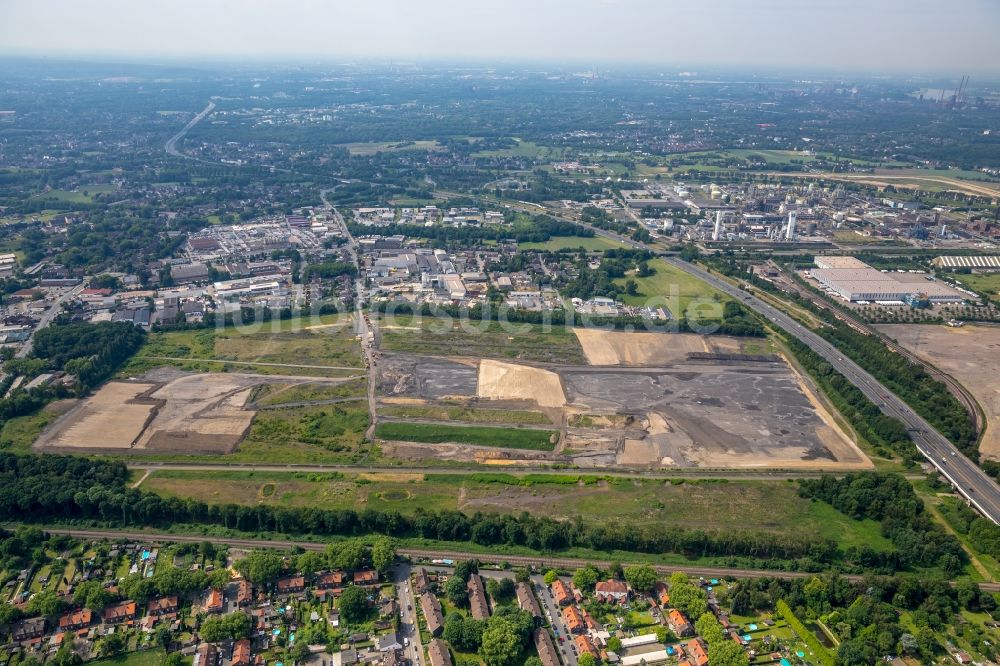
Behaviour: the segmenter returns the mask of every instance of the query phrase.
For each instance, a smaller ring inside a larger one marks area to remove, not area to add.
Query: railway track
[[[268,548],[284,550],[299,548],[308,551],[325,551],[328,542],[269,539],[237,538],[191,535],[178,535],[148,531],[127,531],[42,527],[48,533],[83,539],[104,539],[112,541],[123,540],[154,543],[198,543],[207,541],[236,548]],[[397,553],[412,559],[441,560],[477,559],[482,562],[541,568],[558,568],[573,569],[589,565],[608,569],[612,561],[577,558],[564,558],[548,556],[525,556],[428,549],[398,548]],[[707,578],[748,578],[771,577],[789,580],[808,578],[818,574],[810,572],[696,566],[692,565],[651,565],[659,574],[664,575],[679,571],[691,576]],[[1000,592],[1000,583],[979,583],[980,589],[989,592]],[[856,582],[863,580],[861,575],[845,574],[843,578]]]

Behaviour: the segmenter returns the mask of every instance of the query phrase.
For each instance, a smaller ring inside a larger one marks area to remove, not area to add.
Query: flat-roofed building
[[[858,265],[812,269],[808,274],[825,289],[849,302],[865,301],[886,302],[910,302],[914,300],[924,300],[933,303],[958,303],[967,299],[966,295],[925,273],[879,271],[851,257],[817,257],[816,265],[837,266],[855,261]],[[842,262],[838,260],[852,260],[849,262]]]

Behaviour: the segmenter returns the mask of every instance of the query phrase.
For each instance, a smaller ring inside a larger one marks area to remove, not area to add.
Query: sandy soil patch
[[[702,336],[686,333],[620,332],[581,328],[573,328],[583,350],[589,365],[601,366],[610,365],[663,365],[686,360],[688,352],[704,352],[709,350]]]
[[[980,405],[986,417],[987,425],[979,447],[981,454],[988,459],[1000,460],[1000,428],[996,425],[1000,418],[1000,327],[968,325],[958,328],[933,325],[905,325],[879,325],[881,330],[901,345],[914,352],[957,380],[969,391]]]
[[[183,449],[202,449],[209,444],[231,450],[245,435],[256,412],[243,409],[254,385],[260,383],[260,377],[243,375],[210,373],[194,375],[178,379],[154,391],[149,397],[165,401],[150,426],[136,444],[136,448],[173,449],[176,445]]]
[[[245,408],[255,386],[274,379],[252,374],[230,373],[189,374],[172,372],[148,382],[110,382],[55,421],[41,436],[35,446],[39,448],[102,451],[126,450],[192,453],[229,453],[246,437],[256,411]]]
[[[123,382],[110,382],[58,420],[39,440],[48,446],[79,448],[98,447],[112,449],[128,449],[142,433],[155,407],[155,403],[149,400],[133,402],[142,394],[154,388],[155,384]]]
[[[542,407],[561,407],[567,404],[559,376],[555,373],[546,370],[520,365],[485,359],[480,362],[477,390],[477,395],[482,398],[509,400],[530,400]]]

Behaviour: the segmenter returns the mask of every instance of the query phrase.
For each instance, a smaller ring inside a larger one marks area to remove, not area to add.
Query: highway
[[[860,390],[884,413],[901,421],[908,430],[917,448],[972,506],[995,524],[1000,524],[1000,486],[904,402],[853,361],[846,357],[829,342],[768,303],[695,265],[675,257],[662,256],[665,261],[684,271],[701,279],[766,317],[774,327],[779,328],[808,346],[826,360]],[[624,243],[633,248],[657,252],[653,247],[577,221],[560,218],[593,230],[597,235]]]
[[[164,148],[167,153],[173,156],[191,159],[196,159],[181,152],[176,147],[178,142],[197,124],[211,113],[217,105],[213,102],[209,102],[207,106],[190,121],[176,134],[167,141]]]
[[[664,258],[667,262],[699,278],[736,299],[766,317],[772,325],[783,330],[807,345],[826,360],[869,398],[884,413],[901,421],[909,431],[917,448],[977,510],[996,524],[1000,524],[1000,487],[973,462],[962,454],[949,440],[939,433],[905,403],[854,362],[845,356],[830,343],[775,307],[705,270],[679,258]]]

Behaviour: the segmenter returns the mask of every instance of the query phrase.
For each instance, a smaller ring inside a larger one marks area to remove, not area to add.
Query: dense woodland
[[[8,374],[4,381],[0,381],[0,395],[5,395],[17,373],[30,378],[48,372],[65,372],[74,380],[68,385],[61,382],[29,391],[17,390],[11,396],[0,399],[0,423],[7,419],[33,412],[54,398],[82,394],[103,382],[139,349],[146,337],[145,333],[130,322],[102,322],[97,324],[87,323],[54,324],[35,333],[32,351],[28,358],[8,360],[4,365]]]

